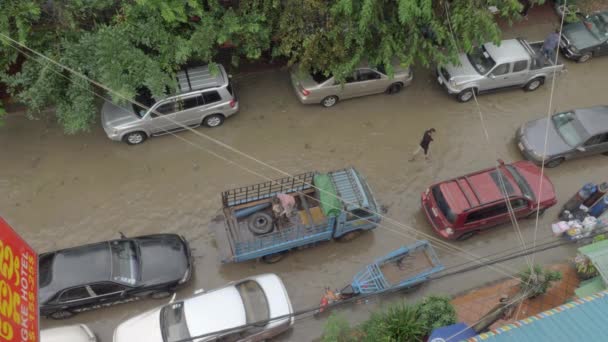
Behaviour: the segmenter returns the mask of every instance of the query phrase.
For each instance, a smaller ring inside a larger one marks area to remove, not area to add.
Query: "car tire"
[[[213,115],[206,116],[203,120],[203,125],[211,128],[218,127],[222,125],[225,119],[225,117],[221,114],[211,114]]]
[[[544,83],[544,78],[535,78],[531,80],[524,86],[524,90],[527,91],[534,91],[541,87]]]
[[[578,58],[577,62],[580,63],[584,63],[588,61],[592,58],[592,53],[590,52],[586,52],[588,53],[584,53],[582,56]]]
[[[261,257],[261,261],[267,264],[272,264],[276,263],[280,261],[286,256],[286,252],[277,252],[279,253],[275,253],[267,255]]]
[[[72,312],[67,310],[62,310],[51,313],[50,315],[47,316],[55,320],[58,320],[67,319],[72,317],[76,314]]]
[[[471,232],[467,232],[459,236],[456,240],[461,241],[467,240],[468,239],[472,237],[478,233],[478,231],[469,231]]]
[[[172,295],[173,293],[169,291],[158,291],[160,292],[155,292],[151,294],[150,293],[150,298],[157,299],[163,299],[168,297]]]
[[[349,242],[357,238],[362,235],[363,231],[361,230],[353,230],[355,231],[351,231],[335,239],[339,242]]]
[[[147,139],[147,135],[145,132],[139,131],[135,131],[137,132],[132,132],[127,134],[123,137],[123,141],[130,145],[137,145],[142,143]]]
[[[553,168],[559,166],[564,160],[564,158],[556,158],[551,160],[550,160],[544,163],[544,166],[548,168]]]
[[[386,92],[391,95],[399,93],[402,90],[403,86],[401,83],[392,83],[388,88]]]
[[[459,102],[464,103],[470,101],[475,96],[474,91],[475,93],[475,89],[471,88],[461,91],[457,96],[457,98]]]
[[[327,108],[332,107],[338,102],[339,98],[336,96],[327,96],[321,101],[321,105]]]
[[[259,212],[252,214],[248,221],[248,228],[253,234],[257,235],[261,235],[269,233],[274,230],[274,221],[271,215],[263,212]]]

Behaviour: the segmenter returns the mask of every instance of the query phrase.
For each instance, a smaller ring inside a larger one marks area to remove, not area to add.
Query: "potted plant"
[[[574,262],[577,272],[577,276],[582,280],[586,280],[594,277],[599,274],[597,270],[590,260],[586,256],[579,254],[574,258]]]

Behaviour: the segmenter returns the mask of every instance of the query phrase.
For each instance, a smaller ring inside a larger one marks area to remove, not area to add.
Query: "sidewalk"
[[[490,328],[493,329],[539,313],[563,304],[574,297],[574,290],[579,286],[579,281],[574,268],[570,263],[552,265],[549,269],[561,271],[563,278],[561,281],[555,283],[545,294],[532,299],[526,300],[516,309],[511,317],[507,320],[500,320],[494,323]],[[467,323],[469,326],[476,323],[498,303],[502,295],[514,295],[518,290],[518,281],[514,279],[507,279],[500,282],[481,287],[459,296],[455,297],[452,301],[458,315],[458,321]]]

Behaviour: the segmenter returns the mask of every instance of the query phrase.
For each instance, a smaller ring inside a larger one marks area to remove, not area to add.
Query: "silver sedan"
[[[344,84],[339,83],[333,76],[328,76],[321,73],[307,73],[303,72],[296,66],[291,71],[291,81],[298,99],[304,104],[320,104],[326,107],[332,107],[340,100],[385,92],[391,94],[397,93],[410,84],[413,78],[413,74],[410,68],[402,68],[395,66],[393,78],[377,68],[363,67],[358,68],[351,76],[347,77]]]
[[[608,154],[608,106],[596,106],[588,108],[579,109],[553,114],[550,119],[544,118],[525,123],[518,131],[516,138],[518,146],[525,158],[539,164],[544,163],[546,167],[556,167],[565,160],[587,156],[601,153]],[[547,131],[547,144],[545,157],[543,159],[544,144]]]

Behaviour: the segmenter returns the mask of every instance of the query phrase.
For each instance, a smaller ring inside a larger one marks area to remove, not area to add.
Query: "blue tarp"
[[[458,342],[477,335],[467,324],[461,322],[452,325],[439,328],[433,330],[429,338],[428,342],[444,342],[449,340],[451,342]]]

